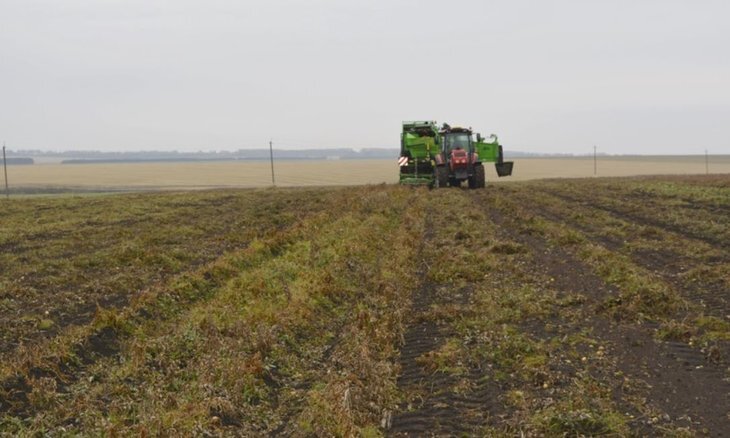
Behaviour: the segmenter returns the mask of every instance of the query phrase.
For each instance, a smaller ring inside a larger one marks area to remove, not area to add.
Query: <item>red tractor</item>
[[[483,188],[485,184],[485,172],[480,155],[472,139],[472,129],[453,127],[445,123],[439,132],[442,140],[440,153],[436,155],[436,183],[439,188],[448,186],[457,187],[467,180],[469,188]],[[499,145],[498,158],[498,164],[501,164],[502,152]],[[477,134],[477,143],[481,145],[482,141],[481,135]],[[508,174],[512,174],[510,168]]]

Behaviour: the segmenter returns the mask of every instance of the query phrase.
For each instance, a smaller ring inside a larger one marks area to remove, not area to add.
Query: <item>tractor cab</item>
[[[459,186],[461,182],[473,177],[476,165],[478,164],[478,157],[474,149],[471,129],[456,127],[452,127],[445,123],[440,131],[442,138],[442,154],[448,169],[449,178],[448,183],[452,186]]]
[[[468,155],[474,152],[474,146],[472,140],[472,131],[469,129],[457,127],[452,127],[445,123],[440,132],[443,138],[442,149],[443,153],[448,156],[452,150],[456,150],[460,149],[465,151]]]

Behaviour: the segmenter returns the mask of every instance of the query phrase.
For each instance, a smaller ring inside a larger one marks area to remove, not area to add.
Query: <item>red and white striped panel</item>
[[[409,165],[408,164],[408,157],[403,156],[399,158],[398,162],[401,167]]]

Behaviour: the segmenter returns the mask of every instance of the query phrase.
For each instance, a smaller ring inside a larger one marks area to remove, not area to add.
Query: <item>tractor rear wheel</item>
[[[474,171],[473,175],[469,179],[469,188],[473,189],[478,188],[485,188],[485,174],[483,165],[479,164],[474,167]]]
[[[444,166],[436,166],[436,188],[444,188],[448,186],[448,169]]]

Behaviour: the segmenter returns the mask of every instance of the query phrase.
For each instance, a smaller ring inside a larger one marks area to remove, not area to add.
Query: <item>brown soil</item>
[[[530,191],[509,185],[467,193],[497,228],[498,235],[505,240],[519,243],[526,251],[520,259],[520,271],[554,279],[552,286],[562,296],[579,296],[584,298],[571,316],[554,315],[545,319],[526,320],[519,326],[531,339],[544,339],[587,333],[609,358],[603,362],[591,359],[592,350],[586,349],[588,374],[609,389],[617,410],[626,415],[628,428],[637,436],[659,435],[685,429],[701,435],[726,436],[730,431],[730,385],[728,381],[728,342],[722,341],[702,347],[683,342],[657,340],[658,323],[609,318],[601,310],[608,298],[619,296],[620,290],[600,277],[568,247],[561,247],[538,233],[525,232],[524,223],[536,216],[581,231],[589,241],[613,251],[621,251],[626,242],[619,238],[603,235],[590,223],[574,221],[571,214],[575,209],[589,212],[594,209],[633,224],[648,225],[684,238],[698,240],[721,250],[727,249],[727,242],[635,212],[630,204],[646,202],[642,197],[628,197],[625,208],[610,207],[591,201],[588,192],[579,197],[562,193],[553,195],[560,199],[564,208],[546,209],[528,199],[539,194],[540,188]],[[509,434],[520,433],[522,417],[516,417],[504,400],[506,391],[515,387],[511,382],[501,385],[487,379],[478,367],[456,376],[427,369],[420,358],[438,350],[453,334],[454,327],[448,323],[439,324],[422,316],[435,307],[459,305],[468,311],[471,297],[469,288],[456,288],[424,282],[414,298],[412,322],[407,330],[399,361],[401,369],[398,386],[407,395],[394,417],[388,433],[394,436],[447,436],[481,434],[485,427],[492,427]],[[656,273],[693,305],[698,305],[709,315],[725,318],[730,312],[727,301],[728,291],[723,284],[707,280],[688,286],[679,275],[698,266],[698,258],[659,248],[629,252],[630,259],[637,265]],[[577,376],[576,366],[569,361],[554,359],[544,379],[560,389]],[[499,209],[500,199],[511,199],[518,192],[521,208],[508,214]],[[550,403],[554,393],[537,387],[532,389],[543,402]],[[456,393],[451,390],[459,380],[468,381],[467,391]],[[723,215],[725,206],[697,206]],[[568,345],[552,353],[557,357],[569,356]],[[727,261],[727,257],[720,257],[715,263]],[[674,315],[679,320],[688,316]]]
[[[10,267],[0,276],[0,358],[6,358],[3,379],[0,379],[0,429],[12,427],[29,435],[72,433],[115,434],[107,427],[129,402],[130,418],[114,425],[127,433],[162,433],[171,423],[156,429],[137,428],[134,410],[147,406],[163,417],[169,408],[184,422],[189,412],[202,405],[198,430],[184,424],[178,434],[387,436],[730,436],[729,244],[720,225],[727,222],[730,201],[721,192],[730,187],[728,176],[616,179],[494,185],[483,190],[397,190],[402,210],[419,222],[394,222],[390,234],[405,233],[398,246],[369,237],[342,247],[359,254],[371,247],[408,249],[398,259],[400,268],[385,276],[377,252],[362,267],[337,253],[310,265],[296,263],[298,273],[318,268],[321,275],[296,284],[298,276],[269,291],[263,269],[236,276],[249,263],[286,270],[307,247],[326,256],[331,240],[316,240],[316,234],[327,232],[323,210],[341,211],[347,221],[348,190],[128,196],[118,215],[104,215],[105,204],[97,198],[68,205],[52,201],[17,203],[8,217],[23,225],[29,216],[42,219],[22,235],[0,234],[0,249]],[[660,286],[677,305],[664,312],[629,306],[635,284]],[[146,238],[135,240],[136,264],[123,277],[110,275],[109,269],[126,267],[124,258],[103,249],[143,234]],[[395,189],[386,185],[357,189],[374,196],[355,217],[381,223],[386,208],[378,191]],[[219,320],[201,318],[231,302],[249,312],[259,302],[258,326],[249,319],[223,324],[239,312],[222,312]],[[177,393],[199,387],[216,395],[217,403],[178,405]],[[301,299],[351,274],[352,293],[342,298],[337,287],[312,302]],[[278,299],[288,295],[293,284],[302,301],[309,307],[280,310]],[[601,259],[625,263],[635,283],[615,279],[622,274],[607,269]],[[262,289],[273,295],[270,303],[234,281],[261,281]],[[255,395],[245,399],[227,391],[247,377],[253,382],[238,389]],[[242,262],[220,259],[266,244]],[[88,263],[89,254],[106,255],[108,266]],[[201,251],[174,264],[163,256]],[[226,345],[230,361],[219,363],[217,345]],[[204,322],[177,331],[190,314]],[[247,300],[241,300],[223,286],[246,289]],[[177,280],[190,278],[192,289],[175,289]],[[191,350],[207,360],[195,368],[197,358],[184,356]],[[169,398],[136,391],[149,386]],[[210,377],[225,367],[223,384]],[[683,185],[675,197],[666,182]],[[290,242],[281,236],[309,230]],[[258,349],[277,352],[269,356],[253,355]],[[82,423],[92,411],[98,423]],[[283,318],[291,309],[296,325]],[[198,372],[210,370],[212,375],[199,380]]]
[[[725,380],[726,363],[709,363],[704,353],[683,343],[671,342],[658,342],[653,338],[651,327],[630,325],[625,322],[618,323],[605,319],[598,314],[597,308],[606,297],[616,293],[613,288],[591,272],[590,268],[567,252],[558,248],[549,248],[546,243],[533,236],[513,233],[515,226],[514,217],[507,219],[494,210],[489,210],[489,215],[500,227],[504,233],[526,245],[536,257],[531,270],[543,272],[556,279],[556,286],[563,290],[578,293],[588,298],[582,310],[584,314],[577,326],[563,328],[570,331],[579,331],[587,328],[601,344],[610,345],[610,351],[616,357],[619,370],[631,380],[638,381],[649,390],[649,402],[657,407],[666,416],[659,419],[680,426],[690,426],[694,429],[712,431],[712,436],[724,436],[723,431],[728,431],[728,415],[730,411],[730,387]],[[620,404],[623,390],[623,382],[617,382],[610,376],[605,376]],[[640,417],[632,426],[639,433],[652,433],[652,428]],[[595,373],[601,374],[602,370],[596,368]]]

